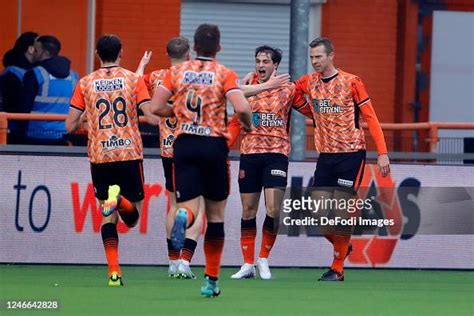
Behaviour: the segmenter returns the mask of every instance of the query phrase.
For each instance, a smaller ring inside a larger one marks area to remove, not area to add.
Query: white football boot
[[[241,267],[239,271],[231,276],[231,279],[243,279],[254,278],[256,277],[256,273],[255,266],[252,264],[244,263]]]
[[[260,278],[264,280],[268,280],[272,278],[272,275],[269,268],[268,260],[265,258],[259,258],[257,261],[257,268]]]
[[[190,268],[190,264],[188,261],[184,260],[180,260],[180,262],[178,266],[177,267],[177,272],[178,278],[185,279],[196,279],[196,277]]]
[[[174,278],[177,276],[179,263],[181,263],[180,262],[179,258],[178,260],[170,260],[169,262],[169,266],[168,273],[169,277]]]

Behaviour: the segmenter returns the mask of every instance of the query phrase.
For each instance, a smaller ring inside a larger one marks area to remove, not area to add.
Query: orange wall
[[[34,31],[42,35],[55,35],[61,42],[62,48],[60,54],[69,58],[72,62],[72,68],[80,73],[80,75],[84,75],[86,60],[87,30],[87,10],[88,0],[22,0],[22,32],[29,31]]]
[[[334,42],[336,52],[335,61],[336,66],[346,71],[360,76],[364,82],[371,97],[379,119],[383,122],[394,122],[395,116],[396,61],[397,43],[397,0],[329,0],[322,7],[322,30],[321,35],[329,38]]]
[[[3,61],[3,57],[4,53],[13,47],[17,36],[17,22],[18,10],[17,1],[4,1],[1,6],[0,15],[1,26],[0,29],[0,57]],[[3,65],[4,64],[0,63],[0,69],[3,70]]]
[[[398,22],[399,28],[398,32],[397,51],[397,73],[395,102],[394,106],[396,107],[394,122],[414,122],[412,104],[415,100],[416,84],[416,65],[417,39],[418,11],[418,3],[411,0],[399,0]]]
[[[104,33],[112,33],[117,35],[122,39],[124,53],[122,61],[122,66],[131,70],[135,70],[145,50],[151,50],[153,54],[151,61],[146,70],[148,72],[160,68],[170,67],[166,54],[165,46],[170,37],[179,36],[180,28],[180,16],[181,4],[180,0],[162,0],[158,1],[142,0],[97,0],[96,38]],[[99,65],[96,59],[96,67]]]

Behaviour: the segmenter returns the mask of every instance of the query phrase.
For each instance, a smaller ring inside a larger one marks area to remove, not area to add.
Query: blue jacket
[[[4,76],[10,73],[14,74],[20,81],[23,81],[23,78],[26,72],[26,70],[22,68],[15,66],[8,66],[1,75]]]
[[[0,76],[0,96],[1,100],[0,111],[11,112],[24,112],[22,103],[23,99],[22,98],[23,86],[22,81],[27,69],[14,65],[9,65]],[[8,143],[21,143],[24,137],[28,123],[27,121],[9,120],[8,125],[9,132],[8,137]]]
[[[69,69],[66,76],[62,78],[56,77],[40,65],[32,69],[38,85],[38,91],[31,109],[31,113],[66,114],[69,112],[69,104],[75,87],[78,81],[78,74],[74,71]],[[27,137],[31,138],[46,139],[61,139],[66,132],[64,121],[30,121],[27,132]]]

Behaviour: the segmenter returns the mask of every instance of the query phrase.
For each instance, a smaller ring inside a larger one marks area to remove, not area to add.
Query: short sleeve
[[[229,70],[226,75],[224,79],[224,93],[226,94],[230,91],[236,89],[240,90],[241,89],[240,85],[240,81],[238,76],[234,71],[230,70]]]
[[[170,71],[166,71],[166,73],[164,77],[163,81],[161,85],[162,87],[167,89],[170,93],[173,93],[174,87],[173,83],[172,72]]]
[[[142,77],[146,86],[149,91],[150,91],[151,87],[151,83],[150,81],[151,77],[151,73],[147,73],[149,74],[146,74]]]
[[[70,102],[70,107],[71,107],[82,112],[85,110],[85,104],[83,92],[81,86],[80,82],[79,84],[77,84]]]
[[[136,90],[136,100],[137,106],[139,106],[144,103],[151,100],[149,99],[151,99],[146,86],[143,78],[141,76],[138,80]]]

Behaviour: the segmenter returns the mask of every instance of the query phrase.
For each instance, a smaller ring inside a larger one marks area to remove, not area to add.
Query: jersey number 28
[[[112,128],[113,124],[103,124],[103,119],[106,118],[113,107],[113,121],[115,125],[121,127],[125,127],[128,123],[128,117],[126,111],[126,102],[123,97],[119,96],[113,100],[112,105],[109,100],[101,98],[96,103],[96,108],[100,111],[99,120],[99,129],[107,129]],[[101,111],[101,105],[104,105],[103,111]]]

